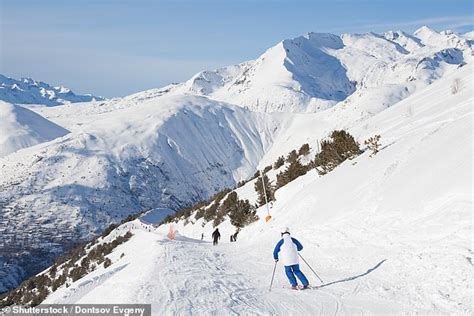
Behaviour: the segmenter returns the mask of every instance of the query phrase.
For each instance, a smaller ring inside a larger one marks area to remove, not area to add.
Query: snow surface
[[[126,224],[135,234],[130,241],[120,246],[111,255],[113,263],[109,268],[97,270],[67,288],[63,287],[49,296],[45,303],[125,303],[142,302],[151,303],[153,315],[172,314],[351,314],[473,314],[472,188],[473,134],[473,66],[466,65],[377,115],[351,126],[349,131],[362,140],[379,132],[383,148],[374,158],[366,152],[352,161],[347,161],[326,176],[318,176],[314,170],[278,190],[271,211],[272,221],[265,223],[265,207],[259,209],[260,220],[239,232],[237,243],[229,243],[227,237],[235,231],[227,220],[219,226],[223,238],[218,246],[212,246],[208,239],[214,227],[199,220],[188,224],[180,222],[172,227],[178,231],[176,241],[165,237],[171,227],[164,225],[155,229],[137,221]],[[300,265],[314,287],[311,291],[291,291],[281,266],[277,266],[273,291],[268,290],[273,266],[272,249],[280,237],[279,230],[288,225],[293,235],[301,241],[304,247],[302,254],[326,283],[322,285],[302,261]],[[464,88],[454,95],[449,87],[455,78],[461,78]],[[238,190],[244,193],[249,183]],[[202,232],[206,237],[204,241],[199,240]],[[300,126],[300,132],[308,126]]]
[[[53,87],[46,83],[28,78],[21,78],[20,81],[0,74],[0,99],[9,103],[24,104],[33,104],[50,106],[54,106],[68,103],[98,101],[105,100],[104,98],[88,94],[86,95],[76,95],[69,89],[63,86]]]
[[[10,262],[0,267],[6,276],[36,273],[47,266],[48,260],[72,243],[90,238],[113,222],[118,222],[128,215],[149,209],[164,208],[175,209],[209,197],[214,193],[252,175],[257,167],[262,168],[274,162],[276,158],[308,142],[314,147],[335,128],[348,128],[360,142],[376,133],[384,132],[382,140],[386,146],[401,140],[404,135],[389,131],[392,124],[408,135],[425,121],[437,127],[438,118],[450,122],[458,112],[435,112],[444,109],[456,109],[461,102],[472,102],[472,41],[465,35],[421,29],[413,35],[401,32],[335,35],[312,33],[294,39],[284,40],[255,60],[217,70],[199,73],[187,82],[142,92],[120,99],[70,104],[52,107],[28,106],[31,110],[71,133],[8,154],[0,159],[0,249],[9,249],[10,256],[27,255],[26,264],[0,256],[0,262]],[[238,193],[254,202],[253,183],[238,189]],[[457,78],[462,83],[460,92],[452,96],[451,87]],[[13,281],[0,278],[0,289],[11,287]],[[372,188],[363,178],[352,186]],[[401,162],[392,161],[395,169],[404,161],[401,154],[396,156]],[[10,140],[18,130],[10,128],[7,136]],[[313,220],[308,216],[300,218],[310,224]],[[273,171],[269,175],[274,182],[277,173]],[[300,200],[317,193],[307,192]],[[200,237],[200,229],[192,237]],[[339,193],[328,191],[331,197]],[[347,205],[356,205],[351,199]]]
[[[22,148],[29,147],[41,143],[49,141],[62,136],[66,135],[69,131],[40,116],[34,112],[20,106],[0,101],[0,158],[18,150]]]
[[[34,272],[46,267],[50,259],[73,243],[89,239],[113,222],[117,222],[129,215],[148,209],[160,207],[176,209],[182,206],[205,199],[223,188],[231,186],[253,173],[258,163],[288,119],[282,116],[251,112],[239,107],[196,96],[168,96],[155,100],[148,100],[138,105],[128,104],[78,104],[47,108],[33,108],[38,112],[72,132],[65,136],[0,157],[0,185],[2,246],[16,245],[5,254],[0,254],[0,260],[5,256],[15,257],[18,253],[34,253],[30,250],[25,252],[25,247],[44,250],[49,256],[45,255],[43,266],[36,264]],[[6,269],[6,265],[2,265],[0,269]]]
[[[472,42],[463,36],[449,31],[437,32],[423,26],[412,35],[399,31],[395,32],[391,31],[381,35],[375,33],[334,35],[323,33],[311,33],[297,38],[284,40],[268,50],[257,59],[228,67],[199,73],[184,83],[163,88],[151,90],[131,96],[130,99],[140,99],[168,94],[188,94],[207,95],[214,99],[236,104],[259,112],[316,112],[325,110],[341,102],[347,104],[356,105],[366,101],[352,95],[364,95],[364,98],[378,98],[381,90],[385,92],[383,98],[379,98],[381,109],[396,103],[416,90],[424,87],[443,76],[444,73],[472,59]]]

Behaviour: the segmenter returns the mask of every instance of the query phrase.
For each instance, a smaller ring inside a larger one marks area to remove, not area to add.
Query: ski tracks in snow
[[[152,312],[156,315],[299,315],[310,314],[318,310],[320,314],[335,315],[345,311],[344,306],[337,294],[332,294],[324,290],[293,291],[288,288],[276,287],[269,293],[266,277],[264,277],[261,263],[257,262],[247,265],[243,262],[236,265],[236,251],[235,246],[227,244],[213,246],[209,243],[180,237],[178,241],[162,240],[157,241],[158,245],[162,247],[163,253],[155,258],[153,278],[146,283],[137,294],[137,301],[152,302]],[[251,271],[247,271],[245,267],[250,267]]]
[[[155,259],[155,274],[156,278],[145,285],[142,292],[136,295],[145,301],[151,301],[153,314],[160,315],[199,315],[260,314],[278,314],[278,311],[273,304],[266,303],[264,297],[264,291],[252,287],[252,284],[246,276],[231,269],[228,264],[225,253],[221,251],[220,246],[214,247],[208,243],[184,239],[171,241],[165,240],[157,242],[163,247],[163,254]]]

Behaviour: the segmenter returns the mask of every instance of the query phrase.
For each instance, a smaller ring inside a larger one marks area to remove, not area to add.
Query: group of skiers
[[[299,256],[298,252],[303,249],[303,245],[295,238],[291,237],[290,232],[288,227],[286,227],[281,230],[281,238],[276,245],[273,252],[273,257],[275,261],[275,264],[280,261],[283,263],[286,275],[290,283],[292,289],[298,289],[298,284],[297,279],[299,279],[302,285],[302,289],[309,289],[309,281],[300,269],[299,264]],[[221,235],[217,227],[212,234],[213,245],[217,245],[221,237]],[[234,234],[230,236],[231,243],[236,241],[239,230],[237,230]],[[201,240],[204,240],[204,234],[201,234]]]
[[[221,235],[218,228],[217,227],[213,233],[212,232],[213,245],[217,245],[221,237]],[[236,242],[237,240],[237,236],[240,230],[238,229],[235,233],[230,235],[230,242]],[[204,234],[202,232],[201,236],[201,240],[205,239],[204,238]]]
[[[221,236],[219,231],[217,227],[216,230],[212,233],[213,245],[217,245],[218,244],[218,240],[220,240]],[[204,233],[202,233],[201,236],[201,240],[204,240]]]

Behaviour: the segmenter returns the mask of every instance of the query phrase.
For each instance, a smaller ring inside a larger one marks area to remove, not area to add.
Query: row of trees
[[[15,304],[29,306],[35,306],[41,303],[47,296],[50,292],[54,292],[65,283],[67,287],[69,278],[73,282],[78,280],[88,273],[95,270],[101,263],[106,268],[112,264],[111,259],[104,256],[109,254],[119,245],[125,242],[131,238],[132,233],[128,231],[125,235],[119,236],[112,241],[107,243],[97,244],[97,240],[87,246],[83,245],[79,245],[70,250],[66,255],[59,257],[47,272],[30,278],[26,280],[17,288],[8,293],[0,302],[0,308]]]
[[[225,195],[220,194],[214,201],[209,204],[198,209],[195,213],[195,219],[204,218],[205,222],[213,222],[213,226],[216,227],[224,221],[226,215],[231,219],[231,224],[238,228],[241,228],[258,219],[255,206],[251,205],[248,200],[240,200],[236,192],[234,191],[226,191]]]
[[[251,205],[248,200],[239,200],[237,193],[233,190],[227,197],[224,201],[221,206],[223,213],[228,215],[232,225],[238,228],[242,228],[247,225],[258,220],[258,216],[256,214],[256,210],[255,206]],[[223,222],[223,218],[219,220]]]
[[[268,201],[274,200],[274,191],[280,188],[299,177],[305,174],[314,167],[321,176],[331,171],[347,159],[352,159],[359,155],[363,152],[354,137],[344,130],[336,130],[331,133],[329,138],[320,142],[320,150],[315,156],[313,160],[306,164],[301,163],[301,158],[310,154],[311,150],[309,144],[303,144],[298,150],[292,150],[286,157],[280,156],[273,165],[273,169],[278,169],[287,164],[286,168],[277,174],[276,179],[276,184],[272,186],[266,174],[268,167],[264,169],[263,181],[265,184],[265,190],[263,189],[262,178],[258,178],[255,184],[255,189],[258,194],[258,206],[265,204],[265,194]],[[380,135],[376,135],[363,142],[371,152],[370,157],[376,155],[380,150]]]
[[[307,143],[302,145],[298,150],[293,150],[285,156],[280,156],[273,164],[266,167],[262,170],[263,178],[258,170],[250,179],[237,183],[238,188],[255,179],[254,188],[258,194],[258,199],[256,205],[252,205],[248,200],[239,200],[236,192],[230,189],[226,189],[216,194],[209,200],[181,210],[174,215],[167,218],[166,222],[176,221],[180,219],[189,219],[193,213],[196,220],[204,218],[205,222],[213,222],[214,227],[221,224],[227,215],[234,226],[241,228],[257,219],[256,208],[276,199],[273,192],[315,168],[319,174],[323,175],[331,171],[347,159],[352,159],[362,153],[359,145],[352,135],[342,129],[331,132],[329,138],[320,142],[320,150],[309,163],[303,164],[301,158],[308,156],[311,152],[311,147]],[[371,157],[380,150],[380,136],[376,135],[366,141],[367,148],[372,151]],[[287,164],[286,168],[277,174],[275,184],[271,183],[266,173],[272,169],[277,170]]]
[[[263,179],[261,175],[257,178],[254,186],[255,190],[258,194],[258,198],[257,205],[260,206],[264,205],[266,201],[270,202],[275,200],[274,191],[292,181],[298,177],[305,174],[310,169],[308,165],[303,165],[300,160],[301,157],[306,156],[310,153],[310,146],[306,143],[301,146],[298,151],[293,149],[286,157],[282,156],[278,157],[272,166],[267,166],[263,171]],[[272,185],[266,173],[272,169],[276,170],[282,167],[286,163],[288,164],[287,168],[283,171],[277,174],[277,179],[275,187]]]

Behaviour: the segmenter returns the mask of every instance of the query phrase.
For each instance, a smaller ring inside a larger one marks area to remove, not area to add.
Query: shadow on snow
[[[321,286],[314,286],[313,288],[317,289],[325,287],[331,285],[335,284],[340,283],[351,281],[367,275],[373,271],[379,268],[387,259],[385,259],[381,261],[372,268],[361,274],[343,279],[320,285]]]

